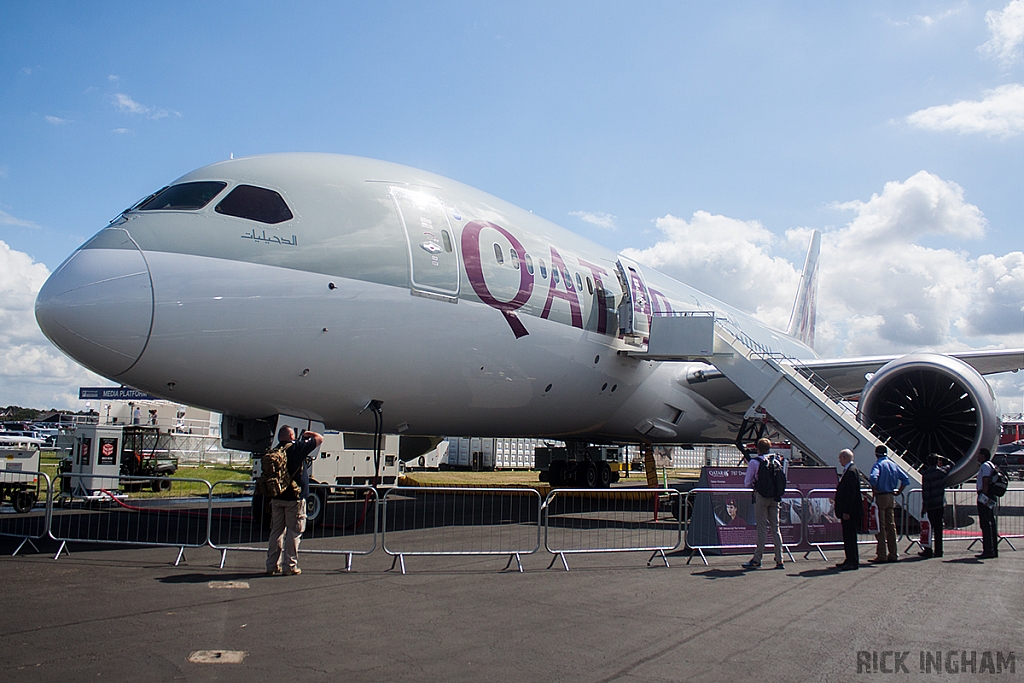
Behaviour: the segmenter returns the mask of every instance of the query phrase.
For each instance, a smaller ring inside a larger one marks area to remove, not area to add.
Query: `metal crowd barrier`
[[[835,549],[843,549],[841,525],[835,532],[826,527],[821,536],[816,536],[809,522],[804,535],[812,549],[804,554],[805,560],[810,552],[817,551],[821,556],[823,560],[828,560],[822,548]],[[826,499],[831,501],[831,507],[834,512],[835,488],[813,489],[807,492],[806,499]],[[857,545],[877,545],[876,534],[868,531],[859,530],[857,536]],[[907,514],[903,514],[903,523],[897,524],[897,542],[903,539],[905,534]],[[906,490],[898,499],[897,506],[906,510],[907,500]],[[870,500],[872,489],[868,488],[860,488],[862,500],[866,497]],[[865,517],[862,524],[862,529],[868,527],[868,522]],[[836,522],[841,523],[837,517]]]
[[[212,486],[206,480],[182,478],[109,476],[61,474],[59,494],[51,498],[49,537],[60,543],[55,559],[67,550],[67,543],[72,542],[178,547],[179,551],[175,566],[183,559],[185,548],[208,545]]]
[[[382,549],[394,557],[392,568],[398,563],[405,575],[405,556],[424,555],[509,555],[505,570],[515,561],[522,572],[521,556],[536,553],[540,547],[540,493],[532,488],[397,487],[388,490],[383,498]]]
[[[952,488],[945,491],[946,505],[943,517],[944,524],[943,537],[944,546],[951,542],[968,542],[967,551],[983,540],[977,512],[977,492],[972,484],[970,488]],[[998,543],[1004,543],[1016,552],[1016,548],[1011,539],[1024,538],[1024,489],[1010,488],[998,502],[995,511],[997,525]],[[909,516],[904,516],[904,533],[911,541],[907,548],[907,552],[916,545],[920,546],[919,527],[916,520]],[[912,510],[919,511],[922,505],[921,490],[915,489],[908,492],[908,503]]]
[[[756,543],[691,543],[692,536],[691,529],[692,513],[697,502],[696,497],[700,495],[751,496],[751,488],[694,488],[687,493],[685,504],[686,545],[690,552],[687,562],[688,565],[696,552],[700,556],[705,565],[709,565],[704,551],[735,551],[756,549]],[[805,540],[806,522],[805,511],[808,507],[801,492],[797,489],[787,488],[780,507],[780,531],[783,543],[783,550],[789,557],[791,561],[795,561],[792,552],[792,547],[799,545]],[[784,510],[788,510],[790,515],[794,514],[792,510],[796,501],[800,502],[800,511],[796,512],[800,520],[800,524],[782,523]],[[775,548],[772,538],[766,538],[765,551]],[[797,529],[796,537],[792,534],[794,525]]]
[[[40,472],[7,470],[0,470],[0,499],[4,503],[0,508],[0,536],[20,538],[21,542],[11,555],[15,557],[27,543],[38,552],[38,547],[32,542],[47,535],[50,523],[50,499],[51,483],[47,474]]]
[[[307,523],[300,547],[300,553],[346,555],[346,571],[351,571],[354,555],[369,555],[377,548],[377,520],[378,500],[376,490],[369,486],[335,486],[327,484],[311,484],[311,498],[307,505]],[[263,506],[261,497],[251,497],[252,481],[223,480],[214,484],[211,489],[212,502],[209,546],[221,552],[220,565],[223,569],[228,550],[267,552],[271,522],[269,505]]]
[[[406,555],[507,555],[523,571],[521,557],[544,549],[568,571],[567,554],[650,551],[649,566],[658,555],[668,567],[666,552],[684,547],[707,563],[705,552],[751,550],[755,544],[721,542],[722,521],[709,519],[717,544],[693,529],[693,509],[700,495],[708,495],[702,514],[717,514],[711,496],[750,496],[750,489],[694,488],[684,496],[674,489],[554,489],[544,498],[533,488],[395,487],[379,499],[373,487],[314,484],[310,514],[317,519],[304,532],[301,553],[346,555],[346,570],[351,570],[354,555],[370,555],[379,545],[400,564],[404,575]],[[0,512],[0,535],[22,539],[14,554],[46,535],[60,543],[56,560],[71,542],[178,547],[177,566],[187,549],[207,545],[221,552],[221,568],[229,550],[266,552],[269,527],[251,501],[251,481],[226,480],[214,484],[198,479],[63,474],[51,481],[44,472],[0,472],[5,497]],[[834,514],[834,488],[800,491],[788,488],[782,506],[784,550],[792,560],[794,546],[826,557],[824,550],[842,548],[841,528]],[[974,488],[948,489],[944,543],[969,541],[968,550],[981,539]],[[1017,550],[1010,539],[1024,538],[1024,489],[1010,489],[997,506],[999,541]],[[899,536],[916,544],[921,491],[906,491],[897,503],[904,512]],[[876,543],[874,535],[858,534],[859,545]]]
[[[544,546],[553,556],[549,570],[559,558],[565,570],[570,571],[565,555],[574,554],[620,552],[652,552],[648,565],[658,556],[669,566],[665,552],[674,550],[682,546],[682,495],[675,489],[639,489],[615,488],[602,490],[586,489],[553,489],[543,503]]]

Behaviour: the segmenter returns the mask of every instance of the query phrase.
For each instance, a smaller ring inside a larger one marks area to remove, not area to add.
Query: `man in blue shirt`
[[[894,513],[895,499],[910,482],[908,475],[888,457],[888,451],[885,445],[877,445],[876,450],[876,462],[872,468],[869,477],[879,514],[879,531],[876,535],[877,542],[876,557],[868,561],[875,563],[898,562],[897,538]]]

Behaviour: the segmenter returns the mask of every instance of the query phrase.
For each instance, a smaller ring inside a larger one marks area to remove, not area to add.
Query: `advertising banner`
[[[693,546],[755,546],[757,541],[754,493],[744,487],[745,467],[704,467],[697,488],[702,489],[722,489],[721,493],[711,492],[696,494],[688,534],[688,545]],[[836,470],[828,467],[793,467],[787,469],[787,488],[798,491],[785,496],[779,505],[780,531],[785,545],[801,549],[810,548],[801,540],[801,525],[804,514],[804,498],[812,489],[830,489],[830,491],[811,494],[807,501],[808,540],[813,544],[841,538],[841,526],[834,514],[834,490],[838,481]],[[746,548],[738,552],[748,552],[750,548]]]

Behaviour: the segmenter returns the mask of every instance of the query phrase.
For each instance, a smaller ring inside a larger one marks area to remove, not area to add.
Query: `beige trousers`
[[[757,547],[753,556],[755,562],[760,563],[762,559],[765,549],[767,533],[770,529],[774,546],[774,558],[776,563],[782,563],[782,541],[779,524],[779,503],[772,498],[766,498],[757,493],[755,507],[757,535]]]
[[[281,567],[281,556],[283,551],[284,559],[283,566],[284,572],[297,568],[297,556],[301,536],[305,529],[306,517],[306,500],[291,501],[273,499],[271,503],[272,518],[266,565],[268,571],[272,571]]]

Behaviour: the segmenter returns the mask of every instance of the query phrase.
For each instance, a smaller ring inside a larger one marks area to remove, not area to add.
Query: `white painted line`
[[[191,653],[188,658],[188,662],[199,664],[240,664],[249,653],[242,651],[214,650],[200,650]]]
[[[249,589],[251,585],[246,581],[211,581],[207,584],[209,588],[218,589]]]

